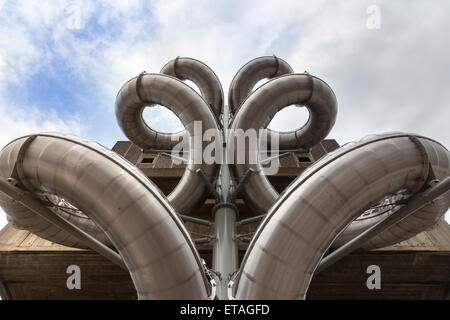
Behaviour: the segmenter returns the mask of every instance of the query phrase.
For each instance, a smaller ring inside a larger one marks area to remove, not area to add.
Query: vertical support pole
[[[217,291],[217,296],[219,300],[226,300],[228,296],[227,291],[227,285],[235,271],[238,269],[238,250],[237,243],[235,239],[236,212],[236,209],[234,205],[230,203],[221,203],[216,206],[214,212],[214,219],[215,225],[214,230],[215,240],[213,248],[213,254],[212,265],[214,270],[220,274],[220,278],[218,282]]]
[[[236,223],[238,212],[237,207],[232,203],[231,194],[231,178],[227,161],[227,145],[229,122],[229,107],[224,105],[223,116],[223,163],[221,166],[219,179],[220,183],[220,189],[218,189],[220,197],[220,202],[213,208],[214,226],[214,231],[215,239],[213,249],[212,268],[220,277],[216,275],[217,283],[217,297],[220,301],[228,299],[227,285],[231,277],[238,269],[238,247],[235,239],[236,231]]]

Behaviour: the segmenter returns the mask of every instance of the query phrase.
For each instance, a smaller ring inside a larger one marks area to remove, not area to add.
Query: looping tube
[[[233,120],[231,127],[231,135],[239,130],[264,129],[276,113],[283,108],[294,103],[305,104],[310,113],[309,121],[295,133],[295,140],[299,142],[303,148],[310,148],[324,139],[328,134],[335,122],[337,111],[337,102],[333,91],[324,81],[308,74],[289,74],[274,79],[267,82],[250,95],[244,102]],[[244,196],[248,204],[259,213],[266,213],[277,199],[278,194],[265,176],[262,166],[258,163],[254,164],[247,163],[241,164],[235,159],[233,169],[236,178],[240,179],[250,168],[254,170],[244,187]],[[248,146],[244,153],[249,154],[248,158],[259,159],[259,149]],[[230,140],[236,138],[230,135]],[[234,150],[235,154],[239,150]]]
[[[371,137],[341,148],[317,161],[305,170],[279,197],[258,229],[244,257],[237,282],[236,299],[304,299],[315,270],[324,254],[334,241],[352,221],[360,216],[362,212],[375,205],[384,197],[395,194],[400,190],[419,190],[425,186],[424,172],[428,172],[422,151],[412,137],[420,141],[426,151],[429,162],[437,180],[450,176],[450,153],[442,145],[425,137],[408,134],[398,133]],[[450,205],[450,193],[447,192],[422,208],[369,241],[368,247],[386,246],[406,239],[433,226],[445,213]]]
[[[275,113],[290,102],[302,102],[306,104],[311,113],[310,119],[303,131],[305,137],[310,137],[309,142],[302,146],[311,147],[323,139],[334,124],[336,113],[336,100],[331,88],[319,79],[308,74],[294,74],[280,77],[268,82],[248,97],[234,119],[231,132],[238,129],[246,130],[250,128],[263,128],[271,120]],[[375,237],[363,245],[363,248],[370,249],[388,246],[407,239],[418,233],[434,226],[442,219],[442,206],[437,199],[434,206],[429,206],[418,211],[416,213],[390,229],[390,232],[386,232]],[[277,200],[279,196],[264,174],[264,170],[260,164],[234,164],[232,168],[235,175],[239,180],[250,169],[255,170],[244,187],[244,197],[247,203],[258,213],[265,213],[269,211]],[[398,210],[399,205],[391,205],[388,210],[380,210],[376,204],[366,208],[360,212],[361,217],[351,222],[335,241],[332,246],[337,247],[344,244],[382,219]],[[423,161],[421,181],[425,181],[428,174],[430,160],[428,154],[434,154],[428,150],[429,144],[424,144],[421,139],[411,135],[410,139],[422,156]],[[246,148],[246,154],[253,153],[253,159],[257,157],[257,148]],[[394,194],[388,194],[385,199],[375,199],[384,203],[393,197],[399,197]],[[309,84],[307,79],[312,80],[314,85]],[[309,139],[298,139],[305,142]],[[367,215],[367,210],[373,211]],[[410,193],[418,191],[410,190]],[[247,159],[252,158],[249,154]],[[349,161],[348,166],[353,164]],[[256,113],[257,109],[262,111]]]
[[[186,80],[190,80],[199,88],[201,97],[204,99],[206,108],[210,110],[218,120],[223,108],[223,90],[220,81],[212,69],[202,62],[193,58],[177,57],[169,62],[161,69],[160,73],[166,75],[174,77],[182,81]],[[180,140],[189,138],[185,130],[174,133],[167,133],[158,131],[150,127],[142,118],[142,111],[136,117],[135,121],[140,122],[142,138],[146,140],[144,147],[148,149],[165,150],[170,150],[180,142]],[[142,108],[151,107],[155,104],[140,97],[142,104]],[[138,76],[137,96],[139,97],[141,90],[140,81],[145,72]]]
[[[218,163],[207,164],[202,161],[196,161],[198,152],[202,153],[208,142],[202,140],[204,132],[212,128],[219,132],[219,125],[216,118],[204,100],[190,87],[178,79],[173,77],[161,74],[144,74],[141,79],[142,85],[140,92],[142,99],[148,103],[163,105],[175,113],[184,125],[187,135],[184,137],[189,139],[189,157],[186,169],[179,183],[167,198],[179,214],[190,214],[194,209],[202,204],[210,192],[196,172],[199,168],[211,182],[215,179],[218,169]],[[145,105],[137,95],[136,90],[137,78],[133,78],[124,84],[124,86],[120,89],[116,99],[116,115],[119,125],[128,139],[143,149],[148,149],[153,146],[154,132],[149,130],[142,118],[142,111]],[[194,130],[196,125],[201,126],[199,131]],[[201,141],[201,145],[197,147],[196,139]]]
[[[212,69],[204,63],[196,59],[184,57],[178,57],[175,59],[170,61],[161,69],[160,73],[173,76],[181,80],[189,80],[196,84],[200,91],[201,95],[213,111],[216,117],[218,118],[222,112],[224,100],[222,87],[219,79]]]
[[[36,139],[37,135],[33,135],[15,140],[6,146],[0,153],[0,175],[3,179],[10,178],[15,178],[23,189],[33,193],[47,204],[53,212],[74,224],[108,247],[112,247],[111,243],[105,234],[97,226],[91,219],[78,210],[72,210],[73,206],[65,208],[57,205],[60,200],[58,196],[50,193],[41,191],[28,182],[23,163],[28,146]],[[0,192],[0,205],[6,214],[8,222],[16,228],[29,231],[47,240],[67,246],[85,249],[87,248],[78,238],[55,226],[20,204]]]
[[[140,299],[208,299],[208,285],[201,261],[190,236],[170,204],[156,186],[152,183],[136,168],[117,154],[95,143],[89,142],[70,136],[51,134],[36,134],[24,151],[21,147],[29,141],[29,137],[20,138],[8,144],[0,153],[0,177],[5,178],[12,176],[19,152],[23,150],[23,175],[20,179],[30,186],[33,193],[45,192],[64,198],[83,212],[85,220],[95,224],[108,237],[123,259],[128,269]],[[7,213],[9,221],[45,238],[76,246],[76,239],[70,239],[71,235],[51,224],[0,192],[0,204]],[[80,226],[81,219],[72,218],[72,222]]]
[[[229,104],[233,113],[237,113],[242,106],[244,102],[252,93],[254,87],[260,80],[267,79],[274,79],[281,76],[295,73],[290,65],[285,61],[279,58],[275,56],[265,56],[254,59],[245,64],[236,74],[230,86],[229,95]],[[299,139],[302,130],[304,126],[298,126],[301,128],[292,131],[278,132],[267,128],[267,136],[268,146],[270,146],[271,136],[274,134],[279,141],[279,148],[285,150],[299,149],[304,147],[304,143]],[[311,81],[311,95],[313,91],[313,81]],[[296,104],[299,107],[303,104]],[[307,98],[303,105],[307,103]],[[256,111],[260,112],[261,110]]]
[[[275,56],[264,56],[253,59],[240,68],[234,77],[230,85],[228,99],[229,107],[235,115],[244,101],[252,92],[255,85],[262,79],[271,79],[279,76],[293,73],[293,70],[289,64],[282,59]]]

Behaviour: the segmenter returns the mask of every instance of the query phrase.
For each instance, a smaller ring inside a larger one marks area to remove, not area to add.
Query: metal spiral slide
[[[307,73],[296,74],[284,60],[274,56],[256,58],[242,67],[233,79],[229,92],[229,106],[233,115],[232,124],[228,123],[228,106],[223,106],[223,92],[219,80],[212,70],[200,61],[189,58],[177,58],[165,65],[160,74],[143,73],[125,83],[117,95],[115,108],[118,124],[129,139],[144,150],[170,150],[183,138],[189,139],[189,153],[185,174],[168,198],[135,167],[113,152],[97,144],[71,136],[54,134],[35,134],[16,139],[2,149],[0,155],[0,204],[6,213],[9,222],[17,228],[28,230],[48,240],[72,247],[91,248],[130,271],[139,299],[203,299],[215,297],[208,279],[208,275],[193,242],[178,215],[192,215],[210,193],[220,171],[222,193],[215,214],[223,208],[235,210],[228,188],[228,166],[195,161],[207,146],[207,142],[196,143],[196,139],[210,129],[222,132],[226,151],[237,157],[236,150],[226,150],[235,139],[236,130],[265,129],[278,110],[291,105],[305,106],[311,115],[304,126],[291,132],[269,131],[269,135],[279,138],[280,149],[308,149],[319,143],[328,135],[336,120],[337,102],[334,92],[324,81]],[[391,133],[372,136],[345,146],[321,158],[305,170],[282,194],[278,194],[269,182],[260,163],[230,163],[233,176],[245,200],[255,211],[266,215],[251,242],[240,267],[222,261],[221,248],[234,251],[233,246],[216,245],[217,268],[226,273],[236,271],[235,288],[230,287],[228,298],[247,299],[291,299],[304,298],[313,274],[356,246],[370,249],[388,246],[409,238],[439,223],[450,205],[450,154],[446,148],[434,140],[414,134]],[[185,128],[183,132],[168,134],[159,132],[149,127],[142,118],[143,108],[153,105],[164,105],[179,117]],[[259,156],[259,147],[248,145],[246,155]],[[198,86],[201,95],[182,81],[190,80]],[[334,255],[323,257],[331,246],[338,248]],[[265,78],[270,80],[252,92],[256,83]],[[202,123],[201,133],[193,129],[196,120]],[[221,292],[217,298],[225,298]]]

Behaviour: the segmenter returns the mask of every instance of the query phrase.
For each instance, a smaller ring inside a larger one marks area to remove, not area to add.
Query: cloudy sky
[[[335,91],[339,104],[338,119],[330,135],[342,144],[369,134],[390,131],[408,131],[431,137],[450,147],[450,96],[449,83],[450,49],[448,13],[449,1],[406,0],[402,1],[267,1],[111,1],[0,1],[0,146],[16,137],[34,132],[51,131],[70,133],[99,142],[111,148],[115,141],[126,139],[114,120],[114,101],[117,91],[125,81],[143,71],[156,72],[168,61],[178,56],[194,57],[208,64],[220,78],[226,94],[233,75],[247,61],[258,56],[275,54],[289,62],[296,72],[307,71],[326,80]],[[276,116],[270,127],[277,129],[288,129],[300,126],[308,115],[301,109],[290,108]],[[146,113],[146,118],[158,129],[168,131],[177,129],[180,123],[167,112],[157,109]],[[6,222],[0,213],[0,226]]]

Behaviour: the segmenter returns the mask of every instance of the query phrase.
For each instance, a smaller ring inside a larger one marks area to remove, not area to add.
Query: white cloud
[[[69,120],[59,118],[55,111],[47,110],[42,111],[36,108],[28,108],[26,109],[15,107],[12,113],[11,111],[11,107],[0,106],[0,128],[2,133],[0,137],[0,146],[3,146],[13,139],[30,133],[47,132],[52,132],[71,133],[78,136],[82,130],[81,120],[76,117]]]

